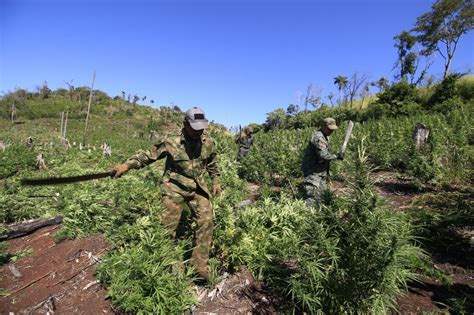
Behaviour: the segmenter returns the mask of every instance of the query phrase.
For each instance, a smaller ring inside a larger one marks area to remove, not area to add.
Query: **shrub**
[[[413,101],[416,102],[418,98],[418,94],[417,90],[415,86],[405,81],[400,81],[400,82],[393,84],[382,93],[378,94],[378,102],[382,104],[388,104],[393,107],[395,105],[401,103],[409,102]]]
[[[6,149],[4,152],[0,152],[0,179],[6,178],[12,176],[18,172],[24,170],[30,170],[34,168],[36,160],[36,157],[33,149],[31,149],[21,144],[14,144]]]
[[[432,107],[437,104],[442,103],[448,100],[456,97],[459,95],[458,92],[457,83],[461,75],[457,73],[449,75],[440,83],[435,86],[433,94],[430,99],[427,105],[430,107]]]

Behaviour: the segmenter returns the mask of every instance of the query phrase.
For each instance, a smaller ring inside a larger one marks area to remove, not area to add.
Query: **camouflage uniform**
[[[253,141],[252,137],[253,135],[252,133],[248,133],[241,136],[237,141],[239,145],[239,149],[237,157],[237,161],[239,161],[246,156],[247,156]]]
[[[322,202],[322,195],[327,188],[328,177],[329,173],[329,165],[331,160],[338,159],[338,155],[330,153],[329,138],[324,135],[321,130],[317,130],[312,136],[304,155],[302,166],[304,177],[303,185],[306,196],[306,204],[309,206],[318,207]]]
[[[174,239],[181,216],[184,205],[188,204],[192,211],[197,223],[197,228],[195,236],[195,246],[192,253],[191,262],[200,274],[206,273],[213,230],[213,210],[209,200],[210,194],[204,178],[206,170],[214,183],[218,183],[219,177],[216,156],[216,149],[214,141],[204,133],[199,140],[192,140],[184,136],[184,129],[181,134],[176,134],[155,145],[149,150],[140,152],[130,158],[126,162],[130,169],[137,169],[163,158],[167,158],[165,168],[162,185],[162,199],[165,209],[161,215],[161,222],[168,230]]]

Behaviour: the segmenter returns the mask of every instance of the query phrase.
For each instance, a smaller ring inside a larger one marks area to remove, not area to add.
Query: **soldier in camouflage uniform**
[[[161,215],[161,222],[168,230],[173,238],[176,236],[176,230],[179,224],[184,205],[189,205],[197,224],[197,229],[195,233],[195,246],[192,253],[191,264],[195,267],[197,272],[203,280],[208,280],[208,273],[207,266],[213,231],[213,211],[210,201],[210,193],[204,178],[206,172],[210,175],[212,182],[212,191],[214,195],[220,195],[221,189],[219,182],[219,173],[217,165],[215,142],[203,132],[208,125],[205,115],[201,109],[195,107],[188,110],[185,115],[184,126],[180,134],[173,135],[153,146],[150,150],[140,152],[130,158],[126,162],[115,167],[115,179],[130,169],[139,169],[160,159],[166,158],[164,174],[161,187],[162,191],[162,199],[165,209]]]
[[[331,134],[337,127],[335,120],[332,118],[325,118],[320,129],[313,134],[304,155],[302,166],[304,177],[303,185],[306,197],[306,205],[313,207],[319,207],[322,202],[322,194],[328,189],[327,186],[329,171],[329,165],[331,160],[342,160],[343,156],[341,153],[337,154],[330,153],[329,138]]]
[[[239,149],[237,157],[237,161],[239,161],[246,156],[247,156],[251,146],[253,142],[253,139],[252,139],[254,131],[252,127],[246,127],[240,134],[236,141],[239,145]]]

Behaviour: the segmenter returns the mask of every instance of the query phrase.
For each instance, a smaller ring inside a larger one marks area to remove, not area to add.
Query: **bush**
[[[5,149],[5,152],[0,152],[0,179],[6,178],[12,176],[17,173],[23,170],[29,170],[34,169],[36,161],[36,157],[33,149],[31,149],[21,144],[15,144]]]
[[[190,269],[186,272],[184,268],[180,268],[180,262],[183,258],[184,251],[183,246],[178,246],[169,238],[168,234],[154,216],[144,216],[126,230],[127,242],[125,246],[114,252],[98,267],[98,276],[100,281],[108,286],[108,294],[111,298],[113,303],[119,305],[120,309],[126,312],[133,312],[139,314],[179,314],[187,310],[195,301],[191,290],[192,278]]]
[[[382,93],[378,94],[378,103],[384,104],[388,104],[393,107],[398,104],[402,103],[411,102],[418,102],[418,92],[415,85],[410,84],[405,81],[401,81],[392,85],[388,88]]]
[[[459,96],[458,90],[457,83],[461,75],[457,73],[449,75],[440,83],[435,86],[433,94],[430,99],[427,105],[428,105],[429,109],[437,104],[442,103],[448,100]]]
[[[474,100],[474,76],[470,75],[472,76],[466,76],[462,78],[457,81],[457,90],[459,95],[464,102],[468,102],[469,101]]]

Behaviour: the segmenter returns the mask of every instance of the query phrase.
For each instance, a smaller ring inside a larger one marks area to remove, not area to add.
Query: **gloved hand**
[[[221,195],[221,188],[220,184],[216,184],[218,183],[212,185],[212,189],[213,195],[217,197]]]
[[[344,160],[344,153],[343,152],[339,152],[338,154],[337,152],[337,159],[340,160]]]
[[[114,179],[121,177],[124,173],[128,171],[129,169],[128,165],[124,163],[125,164],[120,164],[114,167],[113,171],[115,172],[113,176]]]

